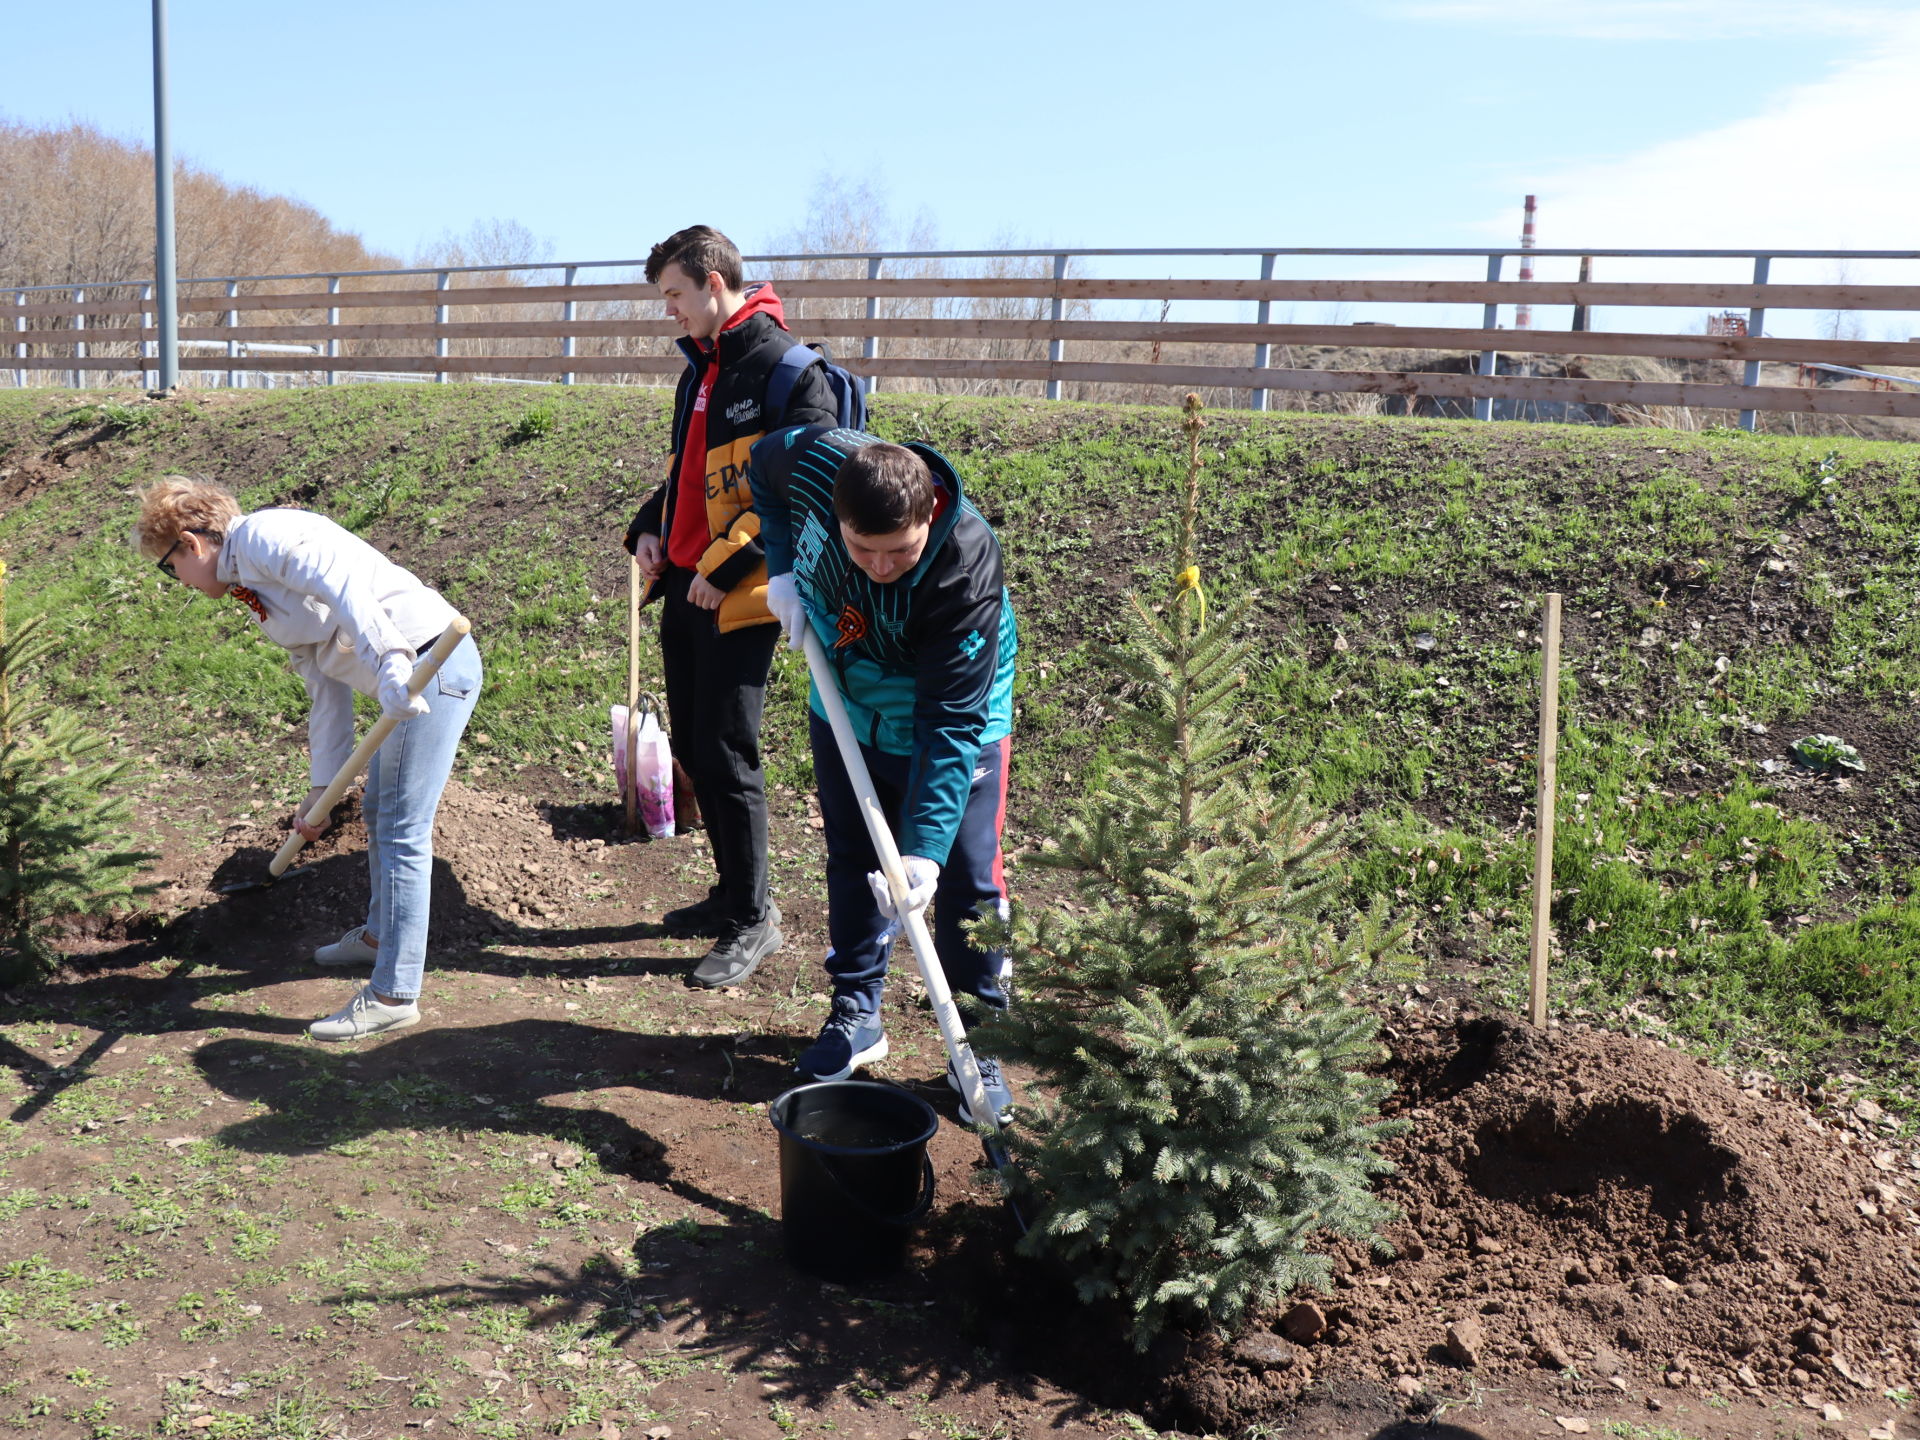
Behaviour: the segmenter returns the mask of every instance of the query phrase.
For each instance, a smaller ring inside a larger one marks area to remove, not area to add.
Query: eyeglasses
[[[208,532],[201,530],[195,529],[183,531],[166,553],[157,563],[157,567],[166,575],[177,580],[179,578],[171,562],[174,553],[184,541],[185,534],[190,533],[205,536]]]

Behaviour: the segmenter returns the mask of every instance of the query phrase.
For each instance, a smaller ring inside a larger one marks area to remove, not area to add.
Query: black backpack
[[[777,363],[769,378],[766,390],[764,412],[768,429],[776,428],[784,419],[793,390],[800,376],[814,364],[822,364],[836,401],[836,424],[845,429],[864,430],[867,418],[866,403],[867,381],[834,363],[826,344],[797,343],[789,348]]]

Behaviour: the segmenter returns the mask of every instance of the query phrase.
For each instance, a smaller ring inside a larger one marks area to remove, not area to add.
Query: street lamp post
[[[174,193],[169,121],[166,0],[152,0],[155,129],[154,134],[156,220],[155,303],[159,329],[157,353],[158,391],[167,392],[178,384],[178,313],[175,259]]]

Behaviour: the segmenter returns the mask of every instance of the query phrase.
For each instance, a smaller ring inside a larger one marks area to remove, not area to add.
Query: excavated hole
[[[1588,1101],[1558,1097],[1534,1099],[1516,1116],[1488,1120],[1476,1131],[1475,1148],[1463,1170],[1468,1182],[1486,1198],[1552,1216],[1576,1215],[1595,1220],[1616,1214],[1637,1194],[1648,1213],[1696,1232],[1710,1213],[1745,1198],[1739,1156],[1714,1142],[1707,1125],[1696,1115],[1667,1111],[1654,1102],[1632,1096]]]
[[[1482,1081],[1494,1067],[1504,1031],[1497,1021],[1473,1020],[1458,1027],[1458,1047],[1422,1049],[1411,1054],[1397,1054],[1387,1069],[1396,1086],[1385,1107],[1389,1115],[1401,1114],[1412,1107],[1439,1103]]]

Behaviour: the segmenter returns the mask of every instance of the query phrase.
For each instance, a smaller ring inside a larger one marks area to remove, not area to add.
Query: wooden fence
[[[1745,310],[1753,333],[1771,311],[1920,312],[1920,285],[1457,280],[1113,279],[1070,275],[1062,263],[1024,275],[878,277],[876,262],[866,278],[778,277],[796,333],[832,343],[837,360],[883,387],[1026,383],[1058,398],[1063,386],[1117,388],[1124,397],[1167,386],[1243,393],[1259,409],[1274,391],[1369,395],[1469,402],[1484,419],[1496,400],[1552,405],[1689,407],[1746,412],[1774,411],[1920,418],[1920,391],[1760,383],[1762,364],[1834,364],[1862,369],[1920,364],[1920,343],[1887,341],[1494,328],[1500,305]],[[266,277],[180,298],[179,309],[183,370],[292,372],[321,377],[367,372],[654,383],[683,369],[652,286],[636,283],[522,284],[432,272],[368,278]],[[31,371],[68,372],[75,379],[147,376],[159,336],[149,292],[112,285],[13,293],[11,336],[0,306],[0,344],[11,341],[16,384]],[[1482,327],[1221,322],[1165,319],[1172,302],[1253,302],[1263,317],[1274,303],[1481,305]],[[1720,379],[1662,380],[1500,373],[1498,357],[1636,357],[1745,367]],[[1292,346],[1400,353],[1401,368],[1312,368],[1269,361]],[[1084,319],[1096,304],[1119,301],[1160,308],[1161,319]]]

